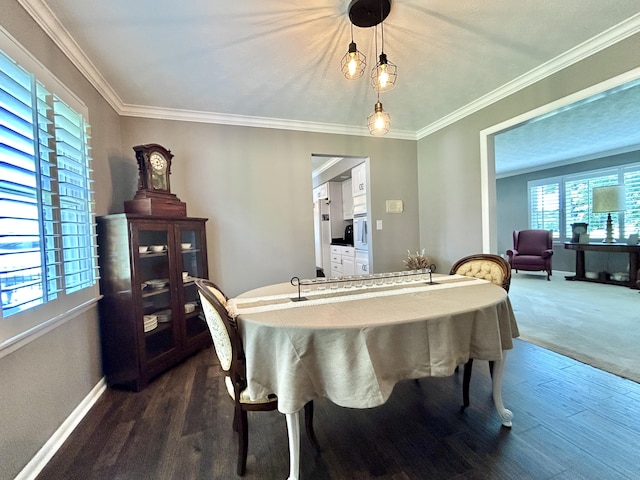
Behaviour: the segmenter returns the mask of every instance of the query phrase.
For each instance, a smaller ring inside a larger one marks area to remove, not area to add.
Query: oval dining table
[[[236,318],[245,349],[248,382],[247,391],[252,400],[274,393],[278,396],[278,410],[286,416],[290,454],[289,480],[299,479],[300,411],[311,399],[326,398],[340,406],[354,408],[370,408],[385,404],[398,381],[433,376],[451,376],[458,366],[472,359],[493,361],[493,400],[502,424],[510,428],[513,414],[503,406],[501,387],[506,351],[513,348],[512,339],[520,335],[507,291],[489,281],[456,275],[433,275],[431,283],[420,278],[403,278],[403,282],[347,288],[323,283],[321,288],[304,294],[307,300],[296,301],[300,295],[298,288],[290,283],[276,284],[251,290],[229,301],[228,307]]]

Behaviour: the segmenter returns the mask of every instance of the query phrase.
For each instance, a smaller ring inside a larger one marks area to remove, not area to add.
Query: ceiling
[[[347,12],[349,0],[290,0],[286,2],[188,0],[112,0],[100,2],[81,0],[18,0],[80,68],[118,113],[125,115],[361,135],[368,135],[365,122],[377,99],[368,81],[368,72],[376,60],[373,28],[354,27],[354,40],[367,58],[367,74],[355,82],[344,79],[340,70],[340,60],[346,52],[351,37]],[[419,139],[436,129],[505,96],[552,72],[640,30],[639,0],[563,0],[395,0],[384,26],[384,50],[390,61],[398,65],[397,87],[379,98],[391,116],[390,138]],[[527,135],[513,136],[515,158],[535,158],[541,142],[529,143]],[[586,133],[593,128],[583,115],[580,130]],[[577,143],[565,139],[556,152]],[[635,122],[630,130],[640,131]],[[559,122],[562,116],[549,116]],[[555,125],[549,131],[561,131]],[[640,144],[640,137],[630,140]]]

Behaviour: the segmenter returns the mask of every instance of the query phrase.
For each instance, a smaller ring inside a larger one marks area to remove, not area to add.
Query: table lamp
[[[608,213],[606,228],[606,236],[602,243],[615,243],[613,237],[613,233],[611,216],[611,212],[624,211],[625,209],[625,197],[624,186],[613,186],[597,187],[593,188],[593,213]]]

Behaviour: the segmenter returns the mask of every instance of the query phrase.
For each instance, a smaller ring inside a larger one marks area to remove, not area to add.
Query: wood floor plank
[[[316,400],[314,424],[322,452],[316,453],[303,433],[301,440],[301,476],[303,480],[373,479],[377,480],[562,479],[637,479],[637,467],[640,463],[640,385],[518,340],[507,358],[503,394],[505,405],[515,413],[512,429],[502,427],[491,398],[491,383],[486,362],[475,362],[471,388],[471,406],[460,414],[462,373],[447,378],[427,378],[398,384],[386,405],[364,410],[341,408],[324,399]],[[205,349],[155,380],[144,390],[138,393],[108,389],[45,468],[37,480],[101,480],[164,479],[225,480],[236,478],[237,438],[232,429],[233,406],[223,384],[224,380],[212,349]],[[284,479],[288,475],[289,462],[286,422],[279,412],[249,412],[249,453],[245,480]]]

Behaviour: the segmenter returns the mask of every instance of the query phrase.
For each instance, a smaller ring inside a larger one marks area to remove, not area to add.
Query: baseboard
[[[106,379],[103,377],[67,418],[31,460],[13,480],[34,480],[69,436],[106,389]]]

